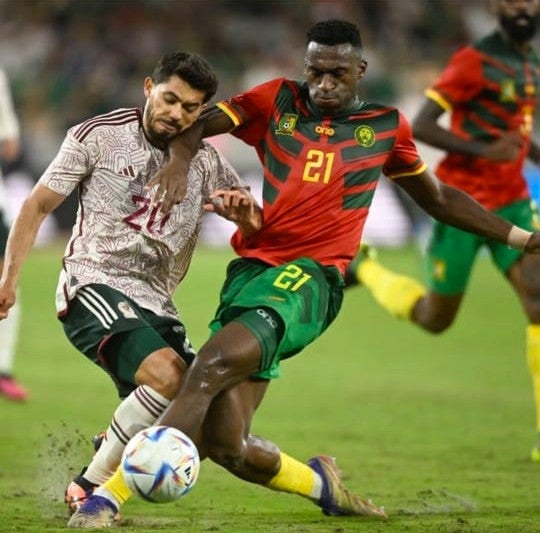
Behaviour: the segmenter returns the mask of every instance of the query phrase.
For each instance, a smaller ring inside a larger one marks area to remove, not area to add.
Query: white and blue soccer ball
[[[189,437],[179,430],[168,426],[152,426],[137,433],[128,443],[123,453],[121,463],[122,473],[126,483],[133,493],[148,501],[156,503],[171,502],[188,493],[196,483],[200,467],[200,460],[197,448]]]

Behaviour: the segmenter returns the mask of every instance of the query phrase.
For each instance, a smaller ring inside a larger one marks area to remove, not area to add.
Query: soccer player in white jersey
[[[21,401],[26,399],[28,395],[27,391],[16,381],[13,375],[13,365],[18,333],[20,317],[19,303],[11,309],[10,318],[0,323],[0,394],[9,400]],[[20,132],[19,123],[14,108],[11,94],[7,77],[4,71],[0,69],[0,157],[7,162],[15,160],[19,153],[20,143]],[[8,232],[7,223],[5,213],[7,199],[2,181],[2,176],[0,171],[0,272],[2,268],[3,258]]]
[[[261,225],[258,207],[234,170],[210,144],[202,144],[190,170],[185,202],[178,203],[167,216],[152,201],[154,191],[145,189],[146,183],[164,162],[168,140],[188,126],[197,118],[217,89],[217,80],[206,62],[194,53],[174,52],[164,56],[144,82],[145,108],[120,109],[90,119],[70,129],[58,153],[23,204],[9,235],[0,287],[0,318],[6,318],[16,299],[16,287],[20,272],[42,222],[77,187],[79,194],[79,206],[71,237],[66,247],[56,298],[58,316],[71,343],[88,358],[110,374],[122,400],[115,412],[102,444],[87,470],[69,485],[66,497],[74,508],[114,472],[126,442],[139,430],[152,424],[174,397],[182,376],[194,353],[172,298],[174,290],[183,278],[190,263],[205,210],[215,212],[234,221],[246,235]]]

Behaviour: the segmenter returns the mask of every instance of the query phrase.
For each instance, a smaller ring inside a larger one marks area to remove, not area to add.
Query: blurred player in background
[[[27,399],[28,393],[15,379],[13,375],[13,365],[18,335],[20,318],[20,306],[17,302],[12,309],[9,319],[0,322],[0,395],[11,400],[21,401]],[[5,71],[0,69],[0,159],[6,162],[14,161],[20,153],[20,133],[18,120],[15,113],[8,81]],[[7,199],[0,169],[0,272],[2,271],[3,259],[8,233],[6,213],[7,205]]]
[[[212,107],[171,144],[172,161],[151,183],[161,181],[156,195],[169,194],[164,210],[183,197],[189,162],[203,137],[231,132],[255,148],[264,167],[263,226],[248,238],[237,232],[231,241],[239,257],[229,265],[217,313],[211,324],[212,334],[184,376],[180,390],[157,423],[177,427],[195,439],[212,417],[212,403],[223,394],[247,388],[253,395],[239,395],[235,411],[222,411],[214,423],[229,437],[228,447],[220,457],[221,464],[239,475],[255,470],[248,446],[252,419],[272,379],[279,377],[280,361],[296,354],[320,336],[335,319],[342,304],[344,273],[355,253],[381,171],[391,178],[432,216],[516,247],[540,253],[540,235],[525,231],[484,209],[467,194],[439,182],[424,164],[416,150],[408,122],[396,108],[360,101],[357,87],[367,68],[358,27],[345,20],[328,20],[315,24],[307,33],[304,83],[279,77]],[[311,468],[285,455],[276,447],[267,448],[267,472],[259,471],[261,482],[277,490],[290,491],[291,478],[298,477],[297,492],[315,500],[329,514],[344,514],[328,496],[330,462],[316,458],[308,463]],[[119,471],[98,493],[109,500],[114,513],[130,494]],[[92,496],[79,510],[98,517],[97,496]],[[362,513],[383,516],[383,510],[372,504]]]
[[[485,207],[514,224],[533,230],[536,214],[524,174],[526,158],[540,165],[540,146],[532,139],[534,118],[539,101],[540,59],[530,43],[535,34],[539,2],[535,0],[497,0],[492,3],[500,25],[497,30],[453,55],[444,71],[426,92],[426,98],[413,123],[413,133],[418,139],[448,152],[436,171],[442,181],[467,192]],[[536,410],[537,441],[531,452],[531,460],[540,463],[540,256],[526,255],[495,240],[475,235],[436,221],[424,261],[429,282],[427,288],[413,279],[396,274],[383,267],[367,249],[362,249],[347,271],[347,282],[352,285],[359,282],[369,288],[377,301],[396,317],[405,318],[432,333],[443,332],[452,325],[460,307],[476,257],[484,245],[489,250],[494,264],[511,284],[520,300],[529,321],[526,333],[526,352],[533,381]],[[448,130],[438,125],[438,119],[447,111],[451,112],[451,126]]]

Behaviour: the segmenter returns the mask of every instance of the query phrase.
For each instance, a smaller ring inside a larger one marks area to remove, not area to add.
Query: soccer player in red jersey
[[[436,171],[437,176],[444,182],[468,193],[486,208],[515,224],[532,231],[535,219],[534,206],[524,174],[524,166],[527,158],[536,164],[540,164],[540,146],[532,140],[533,120],[539,99],[540,59],[530,44],[536,30],[535,19],[538,9],[538,0],[501,0],[493,3],[500,27],[489,35],[455,53],[442,73],[426,93],[426,99],[413,124],[413,132],[417,138],[447,152]],[[397,275],[385,269],[373,258],[365,260],[362,252],[349,269],[347,278],[350,283],[361,283],[368,287],[379,302],[394,315],[408,319],[431,333],[440,333],[451,326],[459,310],[474,263],[479,251],[485,246],[489,249],[494,264],[510,283],[521,301],[529,322],[526,334],[526,347],[529,366],[533,380],[538,438],[531,452],[531,460],[540,463],[540,276],[540,258],[508,247],[493,239],[472,234],[436,221],[425,259],[428,288],[409,278]],[[440,126],[437,119],[447,111],[452,112],[449,130]]]
[[[329,20],[316,23],[307,33],[304,83],[281,78],[268,82],[214,106],[171,144],[171,162],[148,185],[160,182],[156,200],[172,205],[183,196],[188,165],[202,138],[229,131],[255,148],[264,168],[263,227],[246,238],[236,233],[231,241],[239,257],[229,265],[217,312],[211,324],[212,334],[186,372],[178,393],[157,423],[179,428],[196,441],[204,428],[204,442],[211,447],[211,458],[239,477],[274,489],[299,494],[313,500],[327,514],[384,515],[383,510],[370,503],[350,498],[342,488],[339,474],[329,457],[316,457],[304,464],[288,456],[269,443],[263,453],[251,454],[246,445],[258,438],[250,433],[252,419],[272,379],[279,377],[280,361],[296,354],[322,334],[337,316],[342,302],[345,269],[354,256],[381,171],[399,185],[431,215],[442,221],[531,252],[540,252],[540,234],[528,232],[486,210],[470,196],[437,180],[418,156],[407,119],[394,107],[362,102],[357,95],[358,84],[366,70],[358,27],[344,20]],[[119,470],[98,492],[117,508],[130,496]],[[226,393],[230,402],[214,403]],[[166,192],[169,200],[160,197]]]

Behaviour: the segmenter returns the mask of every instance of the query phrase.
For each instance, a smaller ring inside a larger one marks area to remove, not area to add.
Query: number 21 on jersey
[[[326,152],[316,149],[310,149],[307,154],[303,174],[303,180],[310,182],[321,182],[325,184],[329,183],[333,168],[335,153],[333,152]]]
[[[273,285],[281,289],[288,290],[295,292],[313,276],[306,273],[299,267],[293,264],[290,264],[286,266],[284,271],[280,273],[274,282]]]

